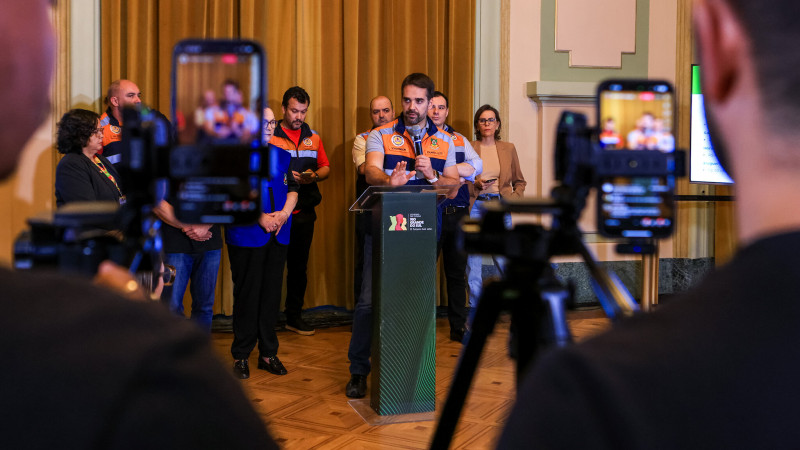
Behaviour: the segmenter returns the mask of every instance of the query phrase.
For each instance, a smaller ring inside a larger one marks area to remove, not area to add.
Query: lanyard
[[[96,155],[92,157],[92,161],[103,175],[105,175],[115,186],[117,190],[120,195],[120,202],[124,203],[124,197],[114,176],[110,174],[108,170],[105,166]]]

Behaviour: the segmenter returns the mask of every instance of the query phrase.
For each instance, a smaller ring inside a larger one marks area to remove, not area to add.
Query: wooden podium
[[[452,187],[436,187],[428,185],[407,185],[398,187],[375,186],[368,188],[349,210],[354,211],[370,211],[372,218],[373,259],[372,288],[373,325],[371,352],[372,364],[370,388],[370,406],[380,415],[391,415],[430,412],[435,410],[435,349],[437,217],[437,199],[443,200]]]

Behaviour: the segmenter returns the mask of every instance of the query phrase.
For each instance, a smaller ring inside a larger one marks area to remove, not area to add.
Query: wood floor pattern
[[[280,348],[279,355],[289,374],[277,376],[256,368],[256,350],[250,359],[251,377],[241,383],[256,410],[263,418],[274,439],[285,449],[427,449],[436,425],[434,421],[373,426],[367,425],[348,403],[343,389],[349,378],[347,355],[350,333],[350,326],[317,330],[314,336],[303,336],[287,331],[279,331]],[[515,397],[513,361],[507,356],[508,319],[503,317],[488,341],[451,447],[455,449],[492,449]],[[436,360],[437,364],[436,380],[437,416],[443,406],[457,363],[461,345],[449,340],[449,327],[446,319],[438,319],[437,324]],[[569,312],[568,321],[577,341],[607,329],[609,324],[600,311]],[[231,366],[230,346],[232,338],[231,333],[212,333],[214,347],[227,366]]]

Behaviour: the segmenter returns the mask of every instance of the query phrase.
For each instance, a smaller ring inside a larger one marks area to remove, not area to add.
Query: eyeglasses
[[[91,133],[94,135],[98,135],[102,136],[103,134],[103,128],[97,128]]]
[[[264,125],[267,126],[275,127],[277,124],[278,123],[277,120],[274,119],[269,121],[264,120]]]
[[[495,118],[480,118],[479,120],[478,118],[478,123],[482,125],[485,124],[491,124],[496,122],[498,120]]]

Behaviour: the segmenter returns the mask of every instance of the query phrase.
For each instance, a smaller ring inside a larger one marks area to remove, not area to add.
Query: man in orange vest
[[[141,92],[138,86],[130,80],[122,79],[112,82],[109,86],[105,100],[107,107],[106,111],[101,115],[101,126],[103,129],[103,154],[111,163],[116,165],[120,163],[122,159],[121,149],[122,127],[122,111],[127,106],[135,106],[141,104]]]
[[[302,335],[313,335],[316,331],[302,319],[301,315],[307,284],[307,266],[316,217],[315,208],[321,201],[322,197],[317,183],[325,180],[330,172],[329,162],[320,136],[304,122],[310,102],[310,97],[304,89],[296,85],[288,89],[284,94],[282,102],[283,117],[275,131],[270,143],[289,152],[292,158],[290,166],[296,181],[300,184],[297,204],[293,213],[291,231],[287,259],[287,292],[285,304],[286,328]]]
[[[455,162],[455,150],[451,136],[436,126],[427,115],[435,87],[433,82],[426,74],[414,73],[406,77],[401,86],[403,112],[401,117],[371,131],[367,139],[366,168],[365,173],[367,181],[370,185],[384,186],[421,185],[451,186],[459,184],[459,177]],[[348,353],[351,377],[346,387],[346,396],[353,398],[365,397],[366,392],[366,377],[371,368],[370,364],[372,321],[371,257],[372,251],[372,237],[367,233],[364,249],[365,256],[361,296],[355,307],[352,334]]]

